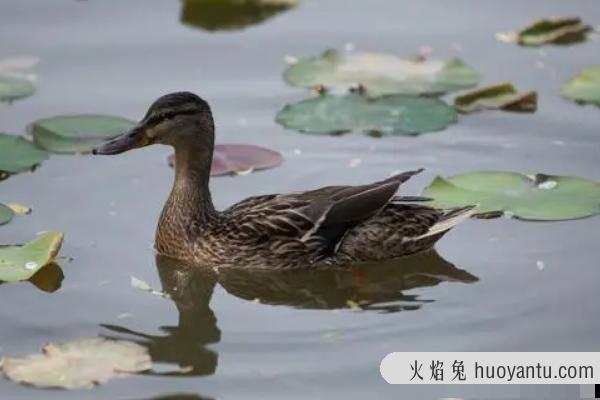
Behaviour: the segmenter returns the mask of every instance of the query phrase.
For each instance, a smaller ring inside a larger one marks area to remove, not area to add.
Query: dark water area
[[[437,246],[437,252],[406,266],[385,265],[356,274],[331,272],[306,276],[232,275],[216,278],[198,271],[178,270],[156,259],[152,246],[156,222],[173,180],[167,164],[168,148],[152,147],[116,157],[53,156],[32,174],[20,174],[0,183],[0,201],[31,205],[34,213],[0,228],[0,243],[25,242],[44,229],[61,230],[67,234],[61,253],[73,261],[59,261],[65,277],[61,289],[49,295],[28,283],[0,285],[0,356],[33,353],[46,343],[97,335],[135,340],[149,347],[157,367],[150,373],[114,380],[91,391],[40,390],[0,380],[0,399],[152,399],[179,393],[217,399],[314,398],[347,399],[378,398],[501,397],[535,396],[565,398],[569,387],[389,386],[379,375],[379,362],[391,351],[600,351],[599,249],[600,218],[544,223],[524,222],[510,219],[470,220],[449,233]],[[102,113],[140,119],[150,102],[166,92],[190,89],[209,101],[215,115],[218,143],[253,143],[281,151],[287,160],[278,168],[245,176],[214,178],[211,185],[216,207],[223,208],[250,195],[301,190],[334,184],[361,184],[388,176],[391,172],[423,167],[427,170],[404,186],[404,194],[417,194],[436,175],[491,169],[578,176],[600,181],[600,110],[577,105],[559,96],[560,85],[584,67],[600,63],[598,40],[566,47],[522,48],[496,41],[494,33],[514,29],[545,15],[579,15],[594,26],[600,23],[600,4],[592,1],[371,1],[349,0],[307,1],[242,31],[212,32],[180,23],[181,4],[177,1],[68,1],[0,0],[0,58],[21,55],[39,56],[37,94],[0,109],[0,131],[22,134],[30,121],[59,114]],[[421,46],[431,46],[438,58],[457,56],[482,73],[482,84],[512,80],[519,88],[539,90],[539,110],[534,114],[487,112],[465,116],[442,132],[420,136],[377,139],[356,134],[339,137],[302,135],[276,125],[274,115],[285,104],[307,97],[303,90],[287,86],[281,77],[285,56],[312,56],[329,47],[342,48],[349,42],[359,51],[381,51],[410,56]],[[132,275],[174,294],[172,301],[135,290],[129,284]],[[370,300],[362,311],[345,307],[351,298]]]

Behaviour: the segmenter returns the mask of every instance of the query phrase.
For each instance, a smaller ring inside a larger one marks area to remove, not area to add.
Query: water
[[[437,247],[440,257],[423,271],[387,269],[337,276],[333,273],[311,277],[273,277],[231,276],[219,283],[197,273],[182,271],[179,282],[173,268],[156,267],[152,244],[156,220],[171,185],[172,171],[166,166],[167,148],[153,147],[116,157],[54,156],[34,173],[15,176],[1,183],[0,200],[27,203],[34,212],[0,229],[0,242],[24,242],[41,230],[54,229],[67,233],[62,253],[74,260],[60,262],[65,277],[61,289],[50,295],[26,283],[0,286],[0,356],[36,352],[44,343],[98,335],[135,339],[148,346],[158,364],[153,374],[117,379],[92,391],[43,391],[0,380],[1,399],[148,399],[180,393],[218,399],[413,397],[534,395],[565,398],[570,388],[492,387],[392,387],[379,377],[379,361],[390,351],[598,351],[600,297],[596,295],[599,218],[553,223],[530,223],[513,220],[468,221],[445,237]],[[213,179],[212,188],[216,206],[223,207],[253,194],[302,190],[330,184],[357,184],[379,179],[394,171],[425,167],[427,172],[411,180],[404,193],[415,194],[436,175],[479,169],[505,169],[581,176],[599,180],[598,108],[576,106],[558,96],[560,85],[583,67],[598,63],[598,42],[560,48],[524,49],[495,41],[494,33],[516,28],[539,16],[579,14],[592,23],[600,21],[600,7],[592,1],[477,2],[310,0],[259,25],[239,31],[212,33],[180,24],[179,1],[1,1],[0,6],[0,56],[29,55],[40,56],[38,94],[0,110],[0,130],[20,134],[31,120],[59,114],[93,112],[140,118],[151,100],[173,90],[192,90],[211,102],[217,123],[217,141],[263,144],[283,152],[287,160],[279,168],[242,177]],[[281,78],[285,55],[314,55],[329,47],[342,48],[350,42],[359,50],[387,51],[410,56],[422,45],[434,47],[437,57],[458,56],[483,73],[483,82],[513,81],[521,89],[536,88],[540,93],[539,111],[532,115],[486,112],[465,117],[445,131],[415,138],[315,137],[283,130],[272,121],[282,105],[305,97],[304,90],[288,87]],[[132,275],[166,290],[182,285],[175,302],[130,288]],[[352,296],[374,300],[365,311],[330,309],[354,304],[344,301]]]

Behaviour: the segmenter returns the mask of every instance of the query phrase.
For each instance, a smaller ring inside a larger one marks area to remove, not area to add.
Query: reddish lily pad
[[[283,156],[279,153],[273,150],[259,146],[244,144],[216,144],[214,151],[211,172],[211,176],[218,176],[234,174],[243,175],[254,171],[276,167],[283,162]],[[174,154],[168,157],[168,164],[173,167],[175,160]]]

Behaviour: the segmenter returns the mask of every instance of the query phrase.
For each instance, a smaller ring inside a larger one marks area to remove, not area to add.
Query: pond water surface
[[[0,228],[0,242],[25,242],[44,229],[63,230],[67,236],[61,253],[73,260],[60,262],[65,277],[61,289],[49,295],[28,283],[0,285],[0,356],[34,353],[45,343],[98,335],[135,340],[149,347],[157,367],[150,373],[116,380],[90,391],[44,391],[0,380],[0,399],[148,399],[177,394],[219,399],[312,398],[333,399],[475,397],[576,397],[574,388],[449,386],[423,387],[390,386],[379,376],[379,362],[391,351],[600,351],[600,298],[597,294],[600,218],[541,224],[507,219],[469,221],[452,231],[437,245],[437,253],[396,268],[389,264],[356,275],[328,273],[299,276],[237,275],[216,279],[196,271],[181,271],[155,258],[152,245],[156,221],[171,186],[172,170],[166,164],[168,148],[154,147],[115,157],[53,156],[32,174],[20,174],[0,183],[0,201],[17,201],[32,206],[34,213]],[[590,1],[470,1],[306,0],[297,7],[244,30],[214,33],[180,23],[181,4],[177,1],[143,0],[69,1],[0,0],[0,58],[18,55],[39,56],[37,94],[0,109],[0,131],[22,133],[30,121],[59,114],[104,113],[138,119],[156,97],[174,90],[192,90],[211,102],[217,125],[217,142],[241,142],[265,145],[283,153],[287,160],[278,168],[241,177],[213,179],[212,190],[216,205],[223,208],[253,194],[302,190],[332,184],[358,184],[380,179],[395,171],[424,167],[427,171],[410,181],[403,193],[416,194],[437,174],[449,175],[469,170],[492,169],[580,176],[600,181],[600,111],[594,107],[580,107],[558,96],[560,85],[585,66],[600,63],[598,41],[573,46],[525,49],[495,41],[494,33],[514,29],[540,16],[577,14],[596,25],[600,20],[600,5]],[[281,77],[285,55],[304,56],[317,54],[328,47],[342,48],[350,42],[358,49],[411,55],[421,46],[431,46],[438,57],[458,56],[482,73],[484,84],[510,80],[523,89],[538,89],[541,98],[536,114],[488,112],[462,117],[445,131],[414,138],[377,139],[355,134],[338,137],[302,135],[279,127],[273,117],[284,104],[306,97],[304,90],[288,87]],[[132,289],[128,280],[133,275],[174,294],[174,302]],[[364,310],[346,309],[348,299],[369,300]]]

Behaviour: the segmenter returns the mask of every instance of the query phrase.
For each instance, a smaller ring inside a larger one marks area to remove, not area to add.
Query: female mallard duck
[[[255,196],[242,201],[223,211],[217,211],[213,206],[209,189],[209,179],[214,143],[214,124],[210,108],[206,101],[189,92],[179,92],[163,96],[154,102],[143,119],[131,131],[108,142],[94,150],[94,154],[115,154],[157,143],[169,145],[175,148],[175,181],[170,195],[162,211],[156,234],[155,246],[158,252],[174,258],[207,265],[265,268],[294,268],[341,265],[357,262],[395,258],[428,249],[447,231],[473,214],[474,207],[440,210],[416,204],[409,204],[396,195],[400,185],[421,170],[405,172],[377,182],[360,186],[331,186],[305,192]]]

